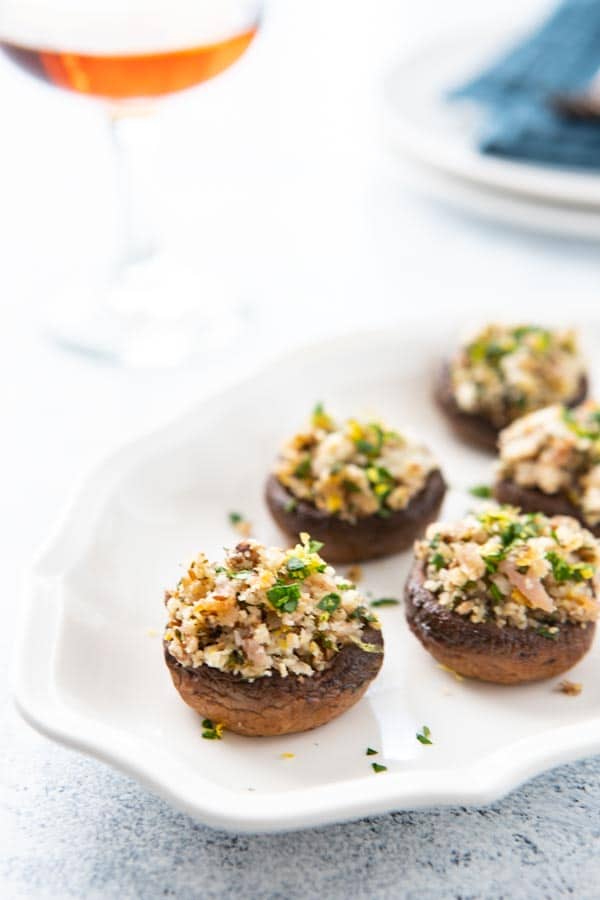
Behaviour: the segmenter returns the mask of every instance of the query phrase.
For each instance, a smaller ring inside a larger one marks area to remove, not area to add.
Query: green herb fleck
[[[361,453],[368,456],[371,456],[375,454],[377,449],[373,443],[362,438],[358,438],[355,442],[356,449]]]
[[[506,555],[505,551],[500,550],[493,554],[483,557],[482,558],[485,564],[487,572],[490,574],[493,574],[497,572],[499,562],[500,562],[504,559]]]
[[[477,485],[469,488],[469,493],[473,496],[479,498],[490,498],[492,495],[492,490],[489,486],[485,485]]]
[[[218,723],[213,723],[213,721],[209,719],[203,719],[202,724],[203,731],[202,732],[202,738],[209,740],[222,740],[223,725]]]
[[[349,619],[361,619],[366,622],[369,623],[376,621],[376,616],[368,611],[367,607],[359,606],[349,614]]]
[[[322,598],[318,604],[318,608],[331,615],[340,605],[341,599],[339,595],[335,593],[329,593]]]
[[[388,606],[392,606],[399,605],[400,601],[395,598],[383,597],[378,599],[371,601],[370,606],[375,608]]]
[[[289,513],[293,511],[297,508],[298,502],[295,498],[291,498],[284,504],[284,511]]]
[[[492,598],[495,603],[502,603],[504,600],[504,596],[498,587],[494,582],[491,582],[489,590]]]
[[[378,755],[378,751],[370,747],[367,747],[366,752],[366,754],[367,756]]]
[[[294,476],[300,479],[306,479],[311,473],[311,460],[310,456],[306,456],[296,467],[294,471]]]
[[[309,553],[317,553],[324,547],[324,543],[316,540],[310,539],[307,545],[307,549]]]
[[[427,745],[432,745],[433,743],[431,739],[431,732],[428,726],[424,725],[421,732],[417,732],[416,735],[417,740],[422,744]]]
[[[387,771],[387,767],[383,765],[373,762],[371,765],[373,770],[375,773],[379,773]]]
[[[431,557],[430,564],[438,571],[446,566],[446,561],[442,554],[437,552]]]
[[[252,575],[253,574],[252,570],[241,570],[237,571],[228,571],[227,575],[229,579],[243,580]]]
[[[554,551],[546,552],[546,558],[551,564],[554,579],[560,583],[570,581],[580,582],[592,578],[595,570],[591,564],[585,563],[576,563],[571,565]]]
[[[273,607],[283,612],[293,612],[297,607],[300,594],[300,588],[297,583],[287,584],[278,581],[267,592],[267,598]]]
[[[551,631],[547,626],[541,626],[536,629],[536,633],[541,636],[545,638],[550,640],[557,641],[559,637],[559,630]]]
[[[229,521],[232,525],[236,525],[243,521],[244,521],[244,517],[240,513],[234,512],[229,512]]]

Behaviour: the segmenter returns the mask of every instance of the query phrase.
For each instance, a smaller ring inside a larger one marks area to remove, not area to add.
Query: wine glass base
[[[92,291],[85,298],[85,291],[71,289],[50,304],[51,311],[46,322],[46,331],[59,346],[109,364],[138,368],[171,368],[187,363],[198,363],[207,360],[232,344],[249,324],[248,310],[225,293],[222,280],[214,278],[209,282],[205,273],[194,278],[178,269],[170,271],[167,277],[163,266],[144,263],[137,267],[131,267],[104,291]]]

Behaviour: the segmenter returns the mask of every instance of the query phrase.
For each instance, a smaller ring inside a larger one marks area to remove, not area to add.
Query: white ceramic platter
[[[441,670],[408,631],[401,606],[381,609],[386,648],[384,668],[364,699],[344,716],[314,732],[274,739],[249,739],[227,733],[220,742],[202,740],[199,717],[179,701],[161,656],[162,591],[177,582],[181,567],[201,548],[215,559],[237,540],[226,514],[239,509],[254,522],[254,535],[267,542],[281,542],[261,499],[265,475],[282,438],[302,423],[315,402],[321,400],[335,413],[380,415],[423,436],[440,457],[451,488],[443,514],[460,515],[474,503],[465,488],[490,479],[491,460],[454,442],[430,401],[430,370],[444,342],[444,327],[426,327],[344,337],[293,353],[189,412],[184,418],[116,453],[88,478],[32,570],[16,670],[16,701],[27,721],[46,734],[112,764],[207,824],[239,831],[269,831],[337,821],[396,809],[445,804],[485,804],[550,766],[600,750],[600,643],[571,675],[585,687],[578,698],[554,692],[555,682],[510,689],[462,681]],[[365,566],[362,587],[376,595],[401,596],[410,556],[405,554]],[[378,749],[388,772],[374,775],[366,746]],[[432,728],[433,746],[422,746],[414,735],[425,724]]]
[[[467,106],[463,103],[450,103],[445,99],[448,92],[476,74],[518,39],[511,27],[502,26],[490,32],[475,32],[439,42],[396,64],[385,82],[386,128],[391,144],[397,151],[434,171],[487,191],[542,204],[597,212],[600,208],[600,174],[516,162],[482,154],[477,150],[476,137],[480,113],[474,106]]]

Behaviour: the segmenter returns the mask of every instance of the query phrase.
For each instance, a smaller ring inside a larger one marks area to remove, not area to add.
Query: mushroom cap
[[[509,479],[498,479],[493,490],[495,499],[501,503],[519,507],[525,512],[541,512],[549,516],[564,515],[577,519],[582,525],[596,536],[600,538],[600,524],[593,526],[587,523],[583,516],[581,508],[572,503],[564,493],[548,494],[543,492],[539,489],[524,487]]]
[[[408,548],[430,522],[437,518],[446,490],[446,484],[440,470],[430,471],[423,489],[412,498],[404,509],[393,511],[386,518],[376,515],[359,517],[352,523],[317,508],[314,504],[295,498],[273,473],[267,480],[265,494],[267,504],[273,517],[281,529],[289,536],[295,538],[302,532],[308,532],[313,537],[324,543],[327,560],[333,563],[351,563],[373,559],[397,553]],[[289,509],[289,502],[293,499],[297,501],[294,509]]]
[[[445,415],[456,434],[465,442],[483,449],[494,452],[497,448],[497,441],[499,432],[510,423],[506,421],[502,426],[496,426],[484,415],[480,413],[468,413],[460,408],[453,393],[449,362],[445,362],[439,367],[434,384],[434,398],[439,408]],[[576,395],[564,404],[570,407],[575,406],[584,401],[588,391],[588,381],[586,376],[582,376]]]
[[[249,681],[237,675],[204,665],[196,668],[183,667],[173,656],[164,644],[165,659],[175,686],[184,701],[202,716],[223,724],[226,730],[249,736],[273,736],[305,731],[322,725],[338,716],[358,702],[380,670],[383,660],[383,638],[380,630],[366,626],[363,632],[362,641],[380,648],[380,652],[367,652],[354,643],[346,645],[339,650],[325,669],[310,676],[288,675],[284,677],[276,673]]]
[[[520,629],[510,626],[499,627],[489,622],[474,624],[467,618],[439,605],[434,595],[424,587],[425,577],[424,561],[417,560],[407,580],[405,591],[405,612],[409,627],[425,648],[438,662],[462,675],[499,684],[515,684],[545,679],[561,674],[576,664],[590,648],[595,634],[595,623],[588,623],[586,627],[570,622],[561,624],[556,640],[545,638],[530,628]]]

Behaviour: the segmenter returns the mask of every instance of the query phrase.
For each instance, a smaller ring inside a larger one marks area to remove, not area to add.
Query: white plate
[[[491,32],[476,32],[440,42],[397,64],[385,82],[386,128],[393,147],[405,155],[433,169],[469,184],[492,191],[510,194],[539,203],[580,208],[587,211],[600,209],[600,175],[511,161],[482,154],[477,149],[477,127],[482,112],[473,105],[448,102],[445,98],[449,90],[460,85],[495,59],[498,54],[518,40],[513,30],[501,27]]]
[[[203,822],[233,830],[268,831],[336,821],[397,809],[442,804],[485,804],[549,766],[600,750],[600,644],[571,674],[585,685],[582,695],[572,699],[553,691],[553,682],[511,689],[457,680],[439,668],[407,630],[401,606],[381,610],[387,651],[383,671],[362,701],[341,718],[311,733],[272,739],[249,739],[227,733],[221,743],[202,740],[199,718],[179,700],[162,659],[159,633],[163,624],[162,592],[178,580],[180,568],[201,548],[216,558],[237,539],[227,522],[227,511],[240,510],[253,520],[256,536],[268,542],[281,542],[265,511],[262,496],[264,477],[282,438],[302,423],[315,401],[322,400],[336,414],[380,414],[395,424],[412,426],[438,453],[452,488],[443,512],[457,516],[474,503],[465,487],[490,479],[490,460],[454,442],[430,401],[430,370],[447,331],[442,322],[438,328],[406,326],[400,331],[345,337],[296,352],[196,408],[177,422],[119,451],[89,477],[32,571],[16,674],[17,706],[31,724],[52,737],[115,765]],[[365,566],[362,586],[377,595],[401,595],[410,555],[405,554]],[[365,747],[377,748],[389,771],[375,776]],[[424,723],[431,728],[434,746],[422,746],[414,736]]]

